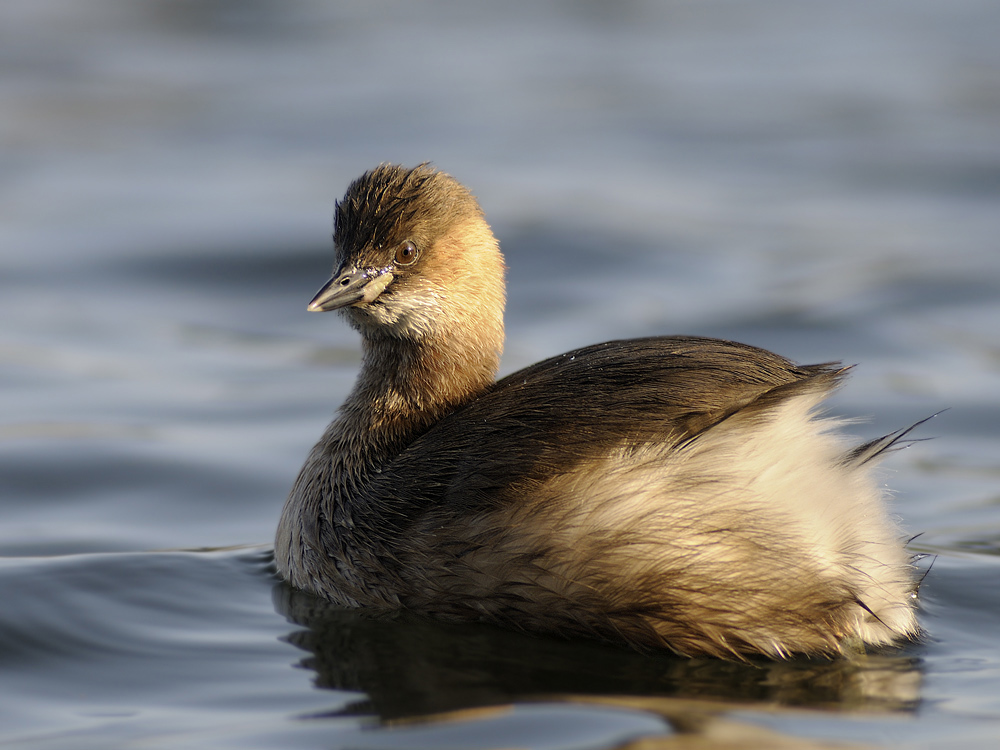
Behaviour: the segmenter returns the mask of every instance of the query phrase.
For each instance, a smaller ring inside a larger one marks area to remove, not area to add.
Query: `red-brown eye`
[[[407,240],[400,245],[396,250],[395,261],[397,265],[404,266],[408,266],[415,262],[420,252],[412,241]]]

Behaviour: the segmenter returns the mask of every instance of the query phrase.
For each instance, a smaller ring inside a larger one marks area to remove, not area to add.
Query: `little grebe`
[[[526,630],[593,637],[642,649],[663,647],[685,655],[836,655],[906,639],[916,634],[912,564],[870,469],[898,439],[898,433],[850,449],[834,434],[838,421],[817,418],[816,407],[839,383],[846,369],[828,364],[801,366],[768,351],[728,341],[688,337],[661,337],[603,343],[556,356],[495,382],[503,342],[504,270],[502,254],[474,196],[453,178],[424,164],[411,170],[385,164],[353,181],[335,211],[336,272],[307,307],[311,311],[340,310],[362,335],[365,356],[355,388],[309,456],[283,509],[274,549],[279,572],[290,584],[347,607],[407,608],[446,618],[479,619]]]

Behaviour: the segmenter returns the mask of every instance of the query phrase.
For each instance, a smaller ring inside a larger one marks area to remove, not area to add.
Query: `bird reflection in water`
[[[664,652],[643,654],[604,644],[519,633],[485,624],[442,622],[409,612],[380,613],[340,607],[279,582],[272,593],[277,611],[299,627],[284,639],[309,654],[299,664],[316,672],[315,685],[322,689],[363,692],[366,696],[324,716],[371,716],[383,722],[429,718],[445,720],[447,715],[472,709],[539,701],[584,701],[651,710],[664,716],[678,731],[698,731],[708,719],[733,710],[791,711],[813,709],[880,714],[913,712],[918,704],[922,677],[917,656],[898,650],[841,660],[796,658],[782,662],[759,658],[747,662],[680,657]]]

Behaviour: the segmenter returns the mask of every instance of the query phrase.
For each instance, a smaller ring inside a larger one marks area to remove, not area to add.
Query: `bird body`
[[[483,620],[526,630],[595,638],[639,648],[743,658],[748,655],[836,654],[897,642],[916,634],[910,561],[870,469],[893,443],[892,436],[852,450],[837,433],[839,421],[818,416],[817,408],[844,377],[845,369],[830,364],[802,366],[760,348],[707,338],[663,337],[607,342],[562,354],[495,381],[503,339],[503,262],[495,239],[471,193],[450,177],[425,166],[409,169],[384,165],[353,182],[336,213],[337,270],[309,307],[313,310],[340,309],[363,335],[364,359],[356,386],[304,465],[283,510],[274,550],[279,570],[289,583],[347,607],[410,608],[443,618]]]

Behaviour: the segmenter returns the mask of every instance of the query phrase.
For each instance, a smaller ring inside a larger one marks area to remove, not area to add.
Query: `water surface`
[[[788,2],[382,3],[11,0],[0,11],[0,422],[0,717],[0,746],[42,748],[189,747],[567,748],[672,747],[697,734],[710,748],[745,741],[920,747],[993,747],[1000,736],[1000,67],[1000,7],[983,1]],[[610,338],[666,333],[722,336],[761,345],[803,362],[837,359],[860,365],[834,405],[868,438],[949,408],[919,431],[926,441],[890,458],[884,474],[897,512],[930,570],[921,589],[922,643],[845,662],[730,663],[627,653],[605,646],[337,611],[285,588],[273,576],[268,547],[281,503],[302,460],[354,380],[359,342],[337,317],[305,314],[305,305],[331,268],[330,208],[351,178],[381,161],[429,161],[455,174],[478,194],[508,258],[507,372],[568,348]]]

